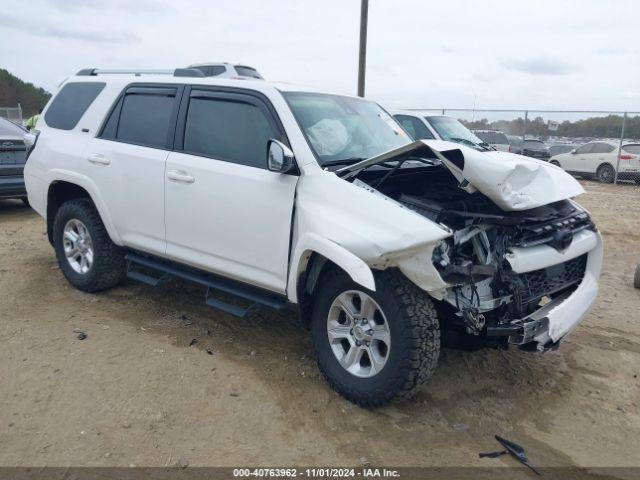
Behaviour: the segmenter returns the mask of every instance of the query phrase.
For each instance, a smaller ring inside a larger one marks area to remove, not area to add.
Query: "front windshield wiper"
[[[367,159],[363,157],[350,157],[350,158],[336,160],[326,161],[321,163],[323,167],[339,165],[347,165],[361,161]]]
[[[449,140],[453,141],[457,143],[460,143],[472,146],[473,147],[480,147],[488,151],[492,150],[496,150],[495,149],[485,142],[475,143],[471,140],[457,137],[449,137]]]

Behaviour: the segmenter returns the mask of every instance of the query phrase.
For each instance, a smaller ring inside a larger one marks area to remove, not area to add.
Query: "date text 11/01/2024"
[[[289,468],[272,468],[234,469],[233,474],[234,478],[252,477],[263,478],[359,478],[399,478],[400,474],[397,470],[384,468],[371,468],[367,467],[358,469],[352,468],[307,468],[303,469]]]

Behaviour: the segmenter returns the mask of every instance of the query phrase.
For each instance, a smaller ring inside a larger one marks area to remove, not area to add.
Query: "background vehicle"
[[[333,389],[359,405],[376,406],[411,394],[434,373],[439,355],[441,330],[454,331],[488,344],[543,351],[555,346],[580,322],[596,299],[603,242],[587,212],[569,199],[584,192],[578,181],[554,166],[508,153],[467,147],[458,124],[442,116],[433,121],[438,132],[459,142],[410,140],[405,131],[378,104],[361,98],[320,93],[289,85],[204,77],[180,68],[171,75],[148,75],[89,69],[68,80],[48,104],[38,125],[41,133],[26,166],[27,189],[34,209],[46,219],[47,232],[66,280],[82,291],[95,292],[115,286],[127,277],[155,286],[174,276],[206,287],[205,303],[232,315],[243,317],[256,308],[298,308],[302,323],[310,329],[319,368]]]
[[[559,154],[566,153],[570,152],[576,148],[576,145],[570,144],[557,144],[553,145],[549,145],[549,153],[550,157],[552,157]]]
[[[619,141],[601,140],[587,143],[567,153],[556,155],[550,159],[550,162],[563,168],[568,172],[591,178],[595,178],[604,183],[612,183],[615,178],[615,170],[618,160]],[[625,180],[633,180],[640,184],[640,143],[623,143],[619,166],[618,179]]]
[[[494,148],[486,142],[482,140],[455,118],[442,115],[426,115],[410,111],[400,111],[394,113],[394,117],[414,140],[421,139],[438,139],[462,144],[480,150],[494,150]]]
[[[503,132],[496,130],[473,130],[472,132],[479,138],[492,146],[497,150],[511,152],[511,146],[507,137]]]
[[[190,65],[186,68],[192,68],[200,71],[207,77],[236,78],[244,78],[263,79],[256,69],[250,66],[237,64],[232,64],[224,62],[218,63],[207,63]]]
[[[0,117],[0,199],[17,198],[21,199],[27,204],[27,193],[25,189],[23,174],[24,165],[26,160],[27,145],[31,136],[26,129]]]
[[[549,151],[545,143],[537,139],[526,139],[522,141],[521,137],[513,136],[508,136],[511,146],[511,151],[515,153],[546,161],[550,158]]]

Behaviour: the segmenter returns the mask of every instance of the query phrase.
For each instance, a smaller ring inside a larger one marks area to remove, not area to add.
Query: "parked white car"
[[[602,240],[588,213],[570,199],[584,192],[579,183],[560,168],[501,151],[498,158],[455,142],[413,140],[379,105],[365,99],[315,92],[289,85],[201,77],[124,74],[89,70],[68,80],[47,105],[40,120],[38,140],[25,166],[26,185],[33,208],[45,218],[48,235],[65,278],[80,291],[95,292],[120,284],[127,276],[155,286],[174,276],[205,286],[207,304],[239,317],[257,308],[297,308],[303,324],[310,328],[318,364],[329,384],[347,399],[365,406],[376,406],[411,394],[433,374],[438,360],[441,330],[455,331],[487,344],[543,351],[556,346],[580,322],[596,299],[602,259]],[[235,296],[245,304],[230,303],[219,294]]]
[[[478,137],[458,120],[452,117],[441,115],[429,115],[422,112],[406,110],[393,112],[394,117],[414,140],[423,139],[435,139],[448,141],[462,144],[475,149],[484,151],[491,150],[496,150],[491,145]]]
[[[601,140],[587,143],[569,152],[551,157],[550,163],[557,165],[571,173],[590,178],[595,178],[604,183],[611,183],[615,180],[616,167],[618,163],[619,141]],[[633,180],[640,184],[640,143],[623,143],[619,164],[618,179],[623,180]]]
[[[497,130],[473,130],[472,132],[479,138],[486,143],[490,144],[492,146],[497,150],[502,151],[511,152],[511,146],[507,137],[505,133],[501,131]]]

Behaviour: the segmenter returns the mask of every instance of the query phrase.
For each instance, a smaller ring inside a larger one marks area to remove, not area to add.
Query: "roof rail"
[[[109,69],[86,68],[78,71],[77,76],[95,76],[109,74],[131,74],[136,76],[149,75],[171,75],[177,77],[204,77],[204,73],[199,70],[192,68],[162,69],[154,70],[146,69],[148,70]]]

